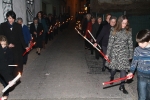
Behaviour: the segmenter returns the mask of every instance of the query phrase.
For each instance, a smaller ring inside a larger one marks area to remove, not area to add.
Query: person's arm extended
[[[127,75],[129,80],[130,79],[133,77],[133,72],[134,74],[135,70],[137,67],[138,62],[139,58],[139,53],[137,49],[137,47],[134,52],[133,60],[132,61],[130,69],[130,73]]]

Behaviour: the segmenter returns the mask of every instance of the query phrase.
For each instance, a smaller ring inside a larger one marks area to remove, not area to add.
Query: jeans
[[[138,100],[150,100],[150,76],[148,77],[144,77],[140,75],[137,75],[137,81],[138,79],[137,84],[138,98]]]

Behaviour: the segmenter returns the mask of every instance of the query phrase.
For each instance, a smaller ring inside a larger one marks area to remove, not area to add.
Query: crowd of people
[[[132,36],[132,32],[130,29],[129,25],[129,21],[126,15],[123,15],[118,18],[108,13],[108,14],[105,15],[105,21],[102,21],[102,17],[98,17],[96,18],[90,14],[86,14],[84,19],[79,21],[82,23],[78,23],[78,26],[76,26],[77,30],[81,32],[82,35],[88,39],[91,43],[89,43],[85,38],[85,49],[90,49],[92,56],[95,50],[95,59],[99,59],[100,56],[103,60],[102,72],[108,70],[108,73],[110,73],[110,81],[114,81],[114,76],[116,72],[120,72],[120,78],[125,78],[126,76],[128,80],[133,78],[134,75],[137,69],[137,84],[138,96],[138,100],[150,100],[150,49],[150,30],[146,29],[139,31],[136,36],[136,41],[139,45],[140,46],[134,48],[133,43]],[[126,80],[122,80],[120,84],[119,90],[123,92],[124,94],[128,94],[128,92],[125,88],[125,86]],[[94,48],[99,48],[105,55],[105,57],[101,56],[99,52]],[[92,35],[89,33],[91,31]],[[108,60],[109,58],[110,62],[106,60]],[[114,84],[112,82],[110,85]],[[90,44],[92,43],[93,45]]]
[[[139,46],[134,49],[133,45],[132,36],[132,31],[130,30],[129,23],[127,16],[123,15],[118,18],[110,14],[106,14],[104,22],[101,17],[94,18],[91,14],[87,14],[82,22],[82,28],[78,27],[82,33],[87,39],[93,43],[93,46],[85,40],[85,49],[90,49],[92,56],[95,52],[95,58],[99,60],[100,56],[103,60],[103,64],[102,71],[106,71],[110,72],[110,81],[114,80],[114,76],[116,72],[120,72],[120,78],[123,78],[127,76],[127,80],[133,78],[135,72],[137,69],[137,77],[138,81],[137,82],[138,96],[139,100],[150,100],[150,59],[150,30],[146,29],[139,31],[136,36],[136,40]],[[60,14],[57,18],[50,13],[48,16],[41,11],[38,12],[35,18],[33,18],[33,22],[29,27],[23,24],[23,19],[19,17],[17,19],[14,11],[8,11],[6,15],[7,21],[0,24],[0,80],[5,88],[8,84],[12,87],[15,83],[12,82],[13,78],[17,76],[18,72],[23,73],[23,65],[27,63],[28,53],[24,55],[22,54],[30,49],[31,43],[35,43],[35,46],[37,55],[41,55],[41,50],[46,49],[45,46],[49,41],[53,39],[56,34],[58,34],[58,29],[62,32],[64,28],[68,27],[69,23],[71,19],[69,14]],[[122,80],[119,89],[121,91],[125,94],[128,94],[128,92],[125,88],[125,80]],[[8,89],[2,96],[1,100],[4,100],[8,98],[9,93],[12,89]],[[100,54],[94,47],[98,47],[101,51],[102,50],[105,55],[105,59]],[[89,30],[92,33],[93,37],[89,34]],[[17,65],[16,67],[8,66],[10,65]],[[110,62],[107,62],[106,59],[110,59]],[[95,37],[96,41],[92,38]]]
[[[19,17],[17,19],[14,11],[8,11],[6,15],[7,21],[0,24],[0,70],[0,80],[4,87],[6,87],[8,84],[13,87],[9,89],[5,92],[0,100],[7,100],[9,93],[12,89],[14,87],[13,85],[18,83],[21,82],[20,80],[16,83],[12,82],[13,78],[17,76],[19,72],[20,73],[23,74],[23,65],[27,63],[28,53],[28,51],[32,48],[36,48],[36,52],[39,56],[41,53],[41,49],[45,49],[45,45],[50,41],[53,40],[54,36],[58,34],[58,30],[62,31],[61,32],[68,26],[71,19],[68,13],[63,15],[61,14],[57,17],[53,16],[52,14],[48,14],[48,16],[44,13],[41,11],[38,12],[35,18],[33,18],[33,23],[30,24],[30,27],[26,26],[28,25],[23,24],[23,19]],[[31,43],[32,44],[35,43],[34,47],[31,47]],[[25,51],[26,52],[25,55],[23,55]]]

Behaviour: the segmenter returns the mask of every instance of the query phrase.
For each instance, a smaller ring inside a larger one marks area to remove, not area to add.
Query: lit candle
[[[10,66],[15,66],[15,67],[19,65],[7,65]]]
[[[10,82],[14,84],[21,78],[21,74],[20,73]],[[9,83],[2,91],[3,93],[7,91],[11,86]]]

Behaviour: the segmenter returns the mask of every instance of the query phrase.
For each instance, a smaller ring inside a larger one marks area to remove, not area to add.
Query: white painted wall
[[[27,18],[26,13],[26,0],[12,0],[13,2],[13,10],[16,14],[16,17],[20,17],[23,18],[24,24],[27,24],[27,20],[26,16]],[[36,13],[42,10],[42,0],[34,0],[35,4],[35,16],[36,14]],[[2,5],[2,0],[0,0],[0,23],[4,22],[3,10]]]
[[[34,0],[35,4],[35,17],[37,13],[42,10],[42,0]]]
[[[13,0],[13,10],[16,14],[16,18],[20,17],[23,18],[24,25],[25,24],[27,24],[26,11],[26,0]]]
[[[4,22],[4,19],[2,6],[2,0],[0,0],[0,23]]]

